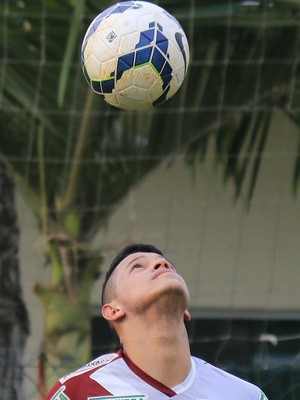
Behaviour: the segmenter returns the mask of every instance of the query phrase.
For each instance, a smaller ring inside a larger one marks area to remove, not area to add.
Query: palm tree
[[[40,4],[26,4],[26,9],[14,11],[10,19],[3,18],[4,45],[3,70],[0,122],[1,152],[14,172],[15,180],[39,222],[45,253],[51,272],[49,286],[35,285],[35,291],[41,300],[45,311],[45,336],[43,346],[47,368],[47,385],[51,385],[58,376],[89,358],[90,290],[100,271],[101,249],[96,251],[90,247],[95,234],[131,188],[157,167],[181,153],[193,167],[204,158],[208,144],[213,142],[217,163],[223,168],[225,180],[232,179],[236,186],[236,197],[245,192],[249,205],[254,191],[262,153],[268,135],[273,109],[280,109],[299,125],[299,116],[296,112],[299,95],[299,1],[278,1],[276,6],[265,0],[249,7],[241,2],[194,1],[184,2],[166,0],[159,3],[180,20],[189,38],[192,51],[192,60],[187,78],[179,93],[171,100],[154,110],[141,112],[125,112],[109,107],[98,97],[91,92],[84,81],[79,63],[79,47],[83,33],[93,16],[99,12],[97,2],[47,0]],[[299,156],[295,161],[294,190],[299,183]],[[9,14],[2,4],[0,11],[5,15]],[[107,1],[100,5],[104,8],[112,3]]]
[[[16,211],[14,204],[14,186],[6,167],[0,158],[0,269],[0,352],[1,356],[0,363],[0,398],[10,400],[20,400],[24,399],[22,390],[23,374],[23,354],[27,336],[29,332],[29,324],[28,315],[22,297],[22,293],[20,285],[20,278],[18,256],[19,236]]]

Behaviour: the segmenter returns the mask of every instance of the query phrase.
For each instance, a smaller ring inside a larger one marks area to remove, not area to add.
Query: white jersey
[[[60,379],[47,396],[45,400],[166,400],[171,398],[175,400],[267,400],[266,396],[256,386],[219,369],[196,357],[191,357],[192,368],[185,381],[173,388],[169,388],[149,376],[136,366],[123,352],[118,352],[102,356],[76,371]]]

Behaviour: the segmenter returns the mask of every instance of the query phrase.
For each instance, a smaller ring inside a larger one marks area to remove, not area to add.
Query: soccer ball
[[[105,100],[110,104],[121,109],[134,110],[151,108],[165,101],[174,95],[180,87],[185,77],[189,61],[189,46],[185,33],[177,20],[161,7],[145,1],[124,1],[111,6],[96,17],[88,28],[83,41],[81,52],[81,61],[84,75],[94,92],[103,95]]]

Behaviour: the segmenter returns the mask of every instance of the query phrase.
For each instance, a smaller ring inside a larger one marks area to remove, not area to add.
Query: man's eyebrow
[[[126,266],[127,269],[130,265],[131,265],[136,261],[141,258],[145,258],[145,256],[141,255],[138,256],[134,258],[130,261],[128,263]]]
[[[126,268],[126,269],[136,261],[142,258],[146,258],[146,256],[144,255],[140,255],[134,258],[130,261],[128,263],[125,268]],[[164,256],[159,255],[158,254],[159,258],[163,258],[170,263],[170,264],[174,269],[175,270],[176,270],[174,264],[170,261]]]

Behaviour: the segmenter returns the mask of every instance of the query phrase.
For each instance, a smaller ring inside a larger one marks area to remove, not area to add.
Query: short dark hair
[[[101,301],[102,305],[104,305],[105,297],[105,291],[107,284],[107,283],[111,276],[113,272],[120,263],[124,259],[131,254],[139,252],[154,253],[164,256],[162,252],[157,248],[154,246],[149,244],[137,243],[131,243],[123,248],[116,256],[111,263],[110,267],[106,273],[104,281],[102,286]]]

